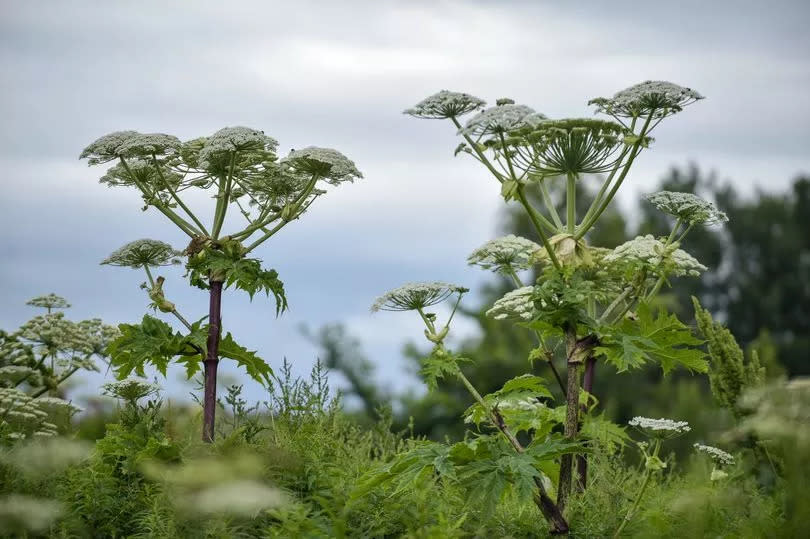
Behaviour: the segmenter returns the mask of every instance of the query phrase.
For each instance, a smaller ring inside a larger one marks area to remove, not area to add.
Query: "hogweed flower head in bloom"
[[[716,447],[706,445],[698,443],[693,444],[693,446],[698,452],[704,453],[710,456],[712,460],[719,464],[726,465],[732,465],[734,462],[734,458],[731,454]]]
[[[604,113],[617,118],[636,118],[650,116],[657,119],[680,112],[686,106],[704,98],[701,94],[689,88],[665,81],[646,81],[620,91],[611,98],[600,97],[592,99],[587,104],[596,106],[598,112]]]
[[[390,311],[401,311],[420,310],[441,303],[453,295],[466,293],[469,289],[456,285],[438,281],[434,282],[422,282],[408,283],[379,296],[372,305],[371,311],[376,312],[381,310]]]
[[[707,267],[702,264],[684,250],[677,248],[677,244],[666,245],[660,240],[650,235],[637,237],[616,247],[613,252],[608,254],[603,258],[603,262],[607,264],[622,262],[640,263],[655,272],[671,273],[676,276],[699,276],[701,272],[706,271]]]
[[[687,223],[694,224],[703,224],[707,225],[723,223],[728,221],[727,215],[718,209],[710,202],[705,200],[698,196],[691,193],[681,192],[661,191],[645,196],[646,200],[662,212],[672,215]]]
[[[102,385],[103,394],[123,400],[129,403],[133,403],[142,398],[156,394],[160,391],[160,387],[156,384],[151,383],[144,379],[131,377],[119,381],[106,383]]]
[[[485,106],[485,101],[469,94],[443,90],[424,99],[411,108],[405,110],[404,113],[418,118],[429,119],[441,119],[454,118],[471,112],[479,109]]]
[[[201,148],[196,156],[196,160],[200,168],[211,171],[226,170],[230,164],[231,156],[236,152],[264,152],[271,154],[276,150],[278,143],[274,138],[265,135],[263,131],[246,127],[238,126],[223,128],[204,140]]]
[[[103,265],[108,265],[126,267],[130,267],[136,269],[146,266],[152,267],[167,266],[180,263],[178,257],[182,254],[173,248],[168,244],[157,240],[147,239],[140,239],[126,244],[112,253],[100,263]]]
[[[628,424],[636,428],[643,433],[653,438],[673,438],[689,432],[691,429],[686,421],[678,421],[662,418],[656,419],[637,416],[630,420]]]
[[[495,301],[492,307],[486,311],[486,316],[496,320],[528,321],[532,320],[534,313],[533,292],[534,286],[526,286],[508,292],[501,298]]]
[[[99,138],[85,148],[81,153],[79,159],[88,159],[88,165],[94,165],[103,163],[118,159],[121,155],[118,150],[122,145],[131,139],[140,135],[137,131],[130,130],[118,131],[107,134]]]
[[[459,129],[459,134],[478,138],[501,134],[526,126],[532,121],[539,121],[543,117],[539,115],[531,108],[524,105],[505,104],[485,109],[470,119],[463,128]]]
[[[119,146],[115,150],[120,157],[143,157],[150,158],[153,156],[165,156],[179,153],[181,146],[180,140],[175,136],[159,133],[152,133],[148,134],[139,134],[131,137],[126,140]]]
[[[26,303],[26,305],[37,307],[46,308],[50,312],[51,309],[63,309],[72,307],[63,297],[51,293],[44,296],[40,296],[33,298]]]
[[[332,185],[337,185],[343,182],[352,182],[357,178],[363,178],[362,174],[356,167],[355,163],[335,149],[314,147],[310,146],[300,150],[294,150],[286,157],[281,160],[280,164],[290,166],[297,172],[322,178]]]
[[[475,265],[487,270],[491,270],[500,273],[508,273],[528,269],[532,266],[531,257],[543,247],[528,239],[510,234],[506,236],[489,241],[472,252],[467,259],[468,265]]]
[[[72,352],[87,354],[93,354],[93,349],[88,342],[88,336],[81,326],[64,318],[64,313],[58,312],[37,316],[26,322],[21,326],[18,333],[20,337],[47,350],[49,353]]]

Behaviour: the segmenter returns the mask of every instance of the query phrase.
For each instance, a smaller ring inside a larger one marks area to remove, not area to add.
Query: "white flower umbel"
[[[646,81],[620,91],[611,98],[595,98],[587,102],[596,106],[598,112],[604,113],[616,117],[635,118],[647,116],[651,114],[653,118],[661,118],[681,111],[683,107],[704,98],[701,94],[689,88],[665,81]]]
[[[727,215],[718,209],[711,203],[692,193],[665,191],[661,191],[645,196],[646,200],[662,212],[672,215],[687,223],[694,224],[703,224],[707,225],[723,223],[728,221]]]
[[[531,117],[529,121],[541,119],[533,109],[524,105],[504,104],[486,109],[470,119],[463,128],[459,130],[459,134],[474,137],[481,137],[500,134],[528,125],[527,118]]]
[[[162,266],[167,266],[180,263],[178,257],[182,254],[174,249],[168,244],[157,240],[147,239],[141,239],[126,244],[112,253],[100,263],[103,265],[109,265],[127,267],[138,269],[145,266],[155,267]]]
[[[54,309],[62,309],[72,307],[64,298],[51,293],[50,294],[33,298],[26,303],[26,305],[44,308],[49,310]]]
[[[533,318],[534,310],[534,305],[532,300],[533,286],[526,286],[509,292],[495,302],[491,308],[486,312],[486,316],[495,320],[529,321]]]
[[[221,129],[205,140],[199,152],[197,160],[201,168],[208,170],[215,168],[224,168],[234,152],[251,151],[261,151],[274,152],[278,144],[276,140],[266,135],[263,131],[246,127],[238,126],[236,127],[228,127]]]
[[[140,134],[129,138],[116,148],[116,153],[122,157],[143,157],[150,158],[153,156],[163,156],[179,153],[181,146],[181,141],[175,136],[159,133],[151,133],[149,134]]]
[[[355,163],[337,150],[310,146],[300,150],[292,150],[289,155],[281,160],[279,164],[291,166],[297,172],[324,179],[330,184],[335,185],[348,181],[352,182],[357,178],[363,178],[362,173],[356,168]]]
[[[99,138],[85,148],[81,153],[79,158],[82,159],[88,158],[88,165],[94,165],[111,161],[120,158],[119,149],[123,144],[131,139],[140,135],[137,131],[128,130],[113,132],[105,135]]]
[[[533,265],[530,261],[533,255],[543,247],[528,239],[510,234],[506,236],[489,241],[472,252],[467,259],[468,265],[475,265],[487,270],[491,270],[499,273],[510,274],[516,271],[528,269]]]
[[[451,284],[437,281],[438,282],[421,282],[409,283],[385,293],[377,298],[370,308],[373,313],[382,310],[389,311],[399,311],[420,310],[430,306],[438,304],[444,301],[454,294],[467,292],[466,288]]]
[[[93,349],[87,341],[87,335],[79,325],[64,318],[64,313],[57,312],[37,316],[26,322],[21,326],[18,333],[20,337],[31,343],[42,347],[42,351],[50,353],[69,352],[76,352],[86,354],[93,354]]]
[[[103,394],[117,398],[129,402],[134,402],[142,398],[158,393],[160,389],[158,385],[151,383],[144,379],[131,377],[119,381],[106,383],[102,385]]]
[[[620,245],[602,259],[604,263],[609,264],[620,262],[639,262],[654,272],[670,273],[676,276],[699,276],[701,272],[706,271],[707,267],[702,264],[686,251],[677,248],[675,243],[667,247],[663,242],[651,235],[637,237]]]
[[[691,429],[686,421],[678,421],[662,418],[656,419],[637,416],[629,421],[629,425],[654,438],[671,438],[689,432]]]
[[[443,90],[424,99],[411,108],[405,110],[404,113],[416,117],[426,119],[443,119],[452,118],[463,115],[481,108],[485,105],[485,101],[469,94]]]
[[[726,465],[732,465],[734,462],[734,458],[731,454],[716,447],[696,443],[692,445],[697,451],[709,455],[716,463]]]

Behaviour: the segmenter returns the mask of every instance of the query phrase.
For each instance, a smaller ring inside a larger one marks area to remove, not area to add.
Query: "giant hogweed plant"
[[[352,161],[334,149],[311,147],[292,151],[280,160],[276,152],[278,141],[257,130],[245,127],[226,127],[209,136],[182,142],[174,136],[159,133],[143,134],[133,131],[121,131],[108,134],[91,143],[81,154],[91,165],[114,163],[99,180],[110,187],[136,188],[143,200],[143,210],[154,208],[188,236],[189,242],[183,252],[189,283],[209,292],[209,314],[193,323],[189,322],[165,295],[163,277],[154,277],[152,269],[168,264],[177,255],[170,246],[153,240],[143,240],[126,245],[107,259],[104,263],[143,269],[147,278],[146,289],[155,307],[178,318],[185,328],[186,333],[174,332],[168,324],[148,315],[138,324],[122,324],[123,335],[111,345],[111,358],[120,378],[134,370],[141,374],[145,365],[154,364],[163,374],[169,361],[178,360],[185,364],[188,376],[192,376],[204,364],[203,439],[210,442],[214,435],[217,367],[220,357],[228,357],[242,364],[253,378],[265,385],[273,378],[270,367],[253,353],[236,343],[229,333],[222,337],[221,318],[222,289],[231,287],[243,290],[252,297],[258,292],[273,294],[278,315],[288,307],[283,286],[276,271],[263,268],[260,260],[251,256],[256,249],[291,222],[301,217],[324,192],[324,184],[336,186],[363,177]],[[208,220],[192,203],[193,192],[213,193],[214,207]],[[236,227],[233,219],[226,220],[232,214],[244,222]]]
[[[450,120],[462,140],[454,152],[474,158],[496,179],[505,202],[519,204],[526,211],[541,243],[513,236],[489,241],[470,255],[469,263],[505,275],[516,288],[494,303],[486,315],[519,325],[536,334],[537,347],[527,353],[529,361],[545,361],[566,399],[562,406],[550,407],[551,394],[543,378],[527,374],[509,381],[498,392],[482,396],[463,374],[462,364],[467,360],[445,347],[453,315],[467,289],[446,283],[414,283],[392,291],[378,299],[372,310],[413,310],[421,317],[433,351],[423,360],[422,374],[430,388],[446,375],[459,378],[476,402],[465,414],[465,421],[479,428],[472,438],[449,447],[439,444],[419,445],[392,463],[375,481],[406,481],[434,475],[467,484],[471,496],[495,504],[508,486],[536,503],[554,533],[565,533],[569,528],[563,512],[573,487],[583,491],[587,483],[587,453],[595,444],[622,445],[628,438],[622,429],[593,414],[595,369],[598,361],[623,372],[655,362],[667,373],[677,367],[706,373],[707,363],[690,328],[664,309],[654,307],[655,298],[673,277],[697,276],[706,268],[680,246],[693,227],[724,222],[727,217],[710,203],[690,193],[660,192],[646,197],[656,208],[672,216],[672,232],[666,237],[640,236],[611,250],[587,243],[588,235],[627,179],[634,161],[651,146],[653,129],[703,96],[692,90],[667,82],[646,81],[619,92],[610,98],[597,98],[588,102],[609,119],[581,118],[552,119],[510,99],[499,99],[495,106],[481,110],[485,101],[464,93],[441,91],[404,112],[418,118]],[[577,213],[577,183],[584,181],[601,182],[585,213]],[[446,322],[441,325],[431,307],[452,298],[454,307]],[[563,350],[566,374],[563,378],[553,363],[556,350]],[[536,282],[524,283],[519,275],[530,268],[538,275]],[[540,207],[531,204],[528,189],[539,192]],[[557,212],[556,197],[564,199],[565,213]]]

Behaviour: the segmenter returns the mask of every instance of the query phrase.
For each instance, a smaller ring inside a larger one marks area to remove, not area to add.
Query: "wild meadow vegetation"
[[[393,396],[373,384],[373,368],[339,325],[309,334],[325,351],[308,378],[294,378],[290,363],[261,357],[239,344],[239,329],[221,326],[224,292],[272,295],[279,316],[288,308],[281,276],[261,263],[258,249],[284,227],[305,216],[329,190],[363,177],[353,162],[335,149],[309,147],[278,157],[276,140],[256,129],[232,126],[185,143],[170,135],[117,131],[92,142],[80,155],[91,165],[108,164],[100,183],[137,191],[144,209],[157,211],[189,237],[182,250],[156,239],[132,240],[100,263],[135,270],[151,310],[115,327],[98,320],[71,321],[68,301],[51,293],[28,302],[43,311],[14,331],[0,331],[0,529],[3,537],[572,537],[805,537],[810,535],[810,507],[802,488],[810,479],[810,381],[784,374],[768,334],[749,335],[744,348],[712,312],[730,313],[722,322],[735,326],[735,304],[715,305],[712,289],[732,286],[728,271],[710,267],[721,247],[706,238],[735,236],[734,215],[746,215],[729,195],[711,202],[697,195],[698,182],[676,178],[675,187],[643,196],[648,217],[634,238],[609,239],[618,222],[614,199],[631,182],[633,163],[666,137],[666,124],[672,116],[699,114],[700,93],[668,82],[648,81],[591,101],[596,117],[553,119],[506,98],[488,108],[481,98],[441,90],[404,112],[416,118],[441,120],[460,137],[454,155],[475,160],[499,186],[514,232],[482,243],[466,262],[495,275],[483,309],[472,303],[464,283],[408,282],[369,301],[375,316],[415,316],[424,326],[421,344],[408,345],[428,394]],[[66,383],[84,369],[110,373],[99,394],[118,402],[113,411],[82,413],[65,392]],[[191,313],[175,303],[160,267],[183,264],[189,284],[209,294],[209,313]],[[169,364],[179,363],[200,391],[196,405],[179,405],[161,398]],[[247,402],[240,385],[218,385],[217,366],[231,360],[267,391],[262,403]],[[453,323],[461,316],[476,318],[483,331],[476,343],[453,341]],[[347,407],[329,385],[329,369],[340,371],[361,407]],[[213,197],[212,209],[193,206],[201,189]],[[748,281],[734,284],[736,295],[753,293]],[[690,240],[701,246],[700,259],[689,252]],[[798,182],[796,193],[807,199],[806,183]]]

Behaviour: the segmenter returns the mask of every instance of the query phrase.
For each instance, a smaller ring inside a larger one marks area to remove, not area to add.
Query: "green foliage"
[[[470,407],[464,414],[465,421],[477,424],[491,421],[487,411],[495,409],[502,415],[507,424],[516,432],[533,430],[542,428],[542,423],[549,420],[550,411],[540,403],[539,398],[552,398],[552,394],[546,386],[545,380],[539,376],[524,374],[507,381],[501,389],[495,392],[484,396],[483,399],[486,409],[477,402]],[[542,412],[548,410],[548,415]]]
[[[224,282],[226,288],[233,286],[248,293],[252,300],[257,292],[263,291],[268,297],[272,293],[276,304],[276,314],[278,315],[285,311],[288,307],[283,284],[275,270],[266,270],[262,268],[260,260],[253,258],[245,258],[237,248],[236,252],[207,248],[189,257],[187,265],[188,273],[191,284],[202,289],[209,289],[209,279],[212,275],[216,276]]]
[[[743,391],[762,384],[765,377],[765,369],[760,365],[757,353],[753,352],[750,358],[746,361],[744,354],[731,332],[720,324],[714,321],[710,313],[702,307],[697,298],[692,298],[698,327],[706,341],[709,354],[711,360],[709,374],[712,393],[719,404],[732,412],[736,416],[740,416],[737,403]]]
[[[682,323],[675,314],[669,314],[662,310],[655,317],[649,305],[640,304],[634,317],[627,317],[615,326],[603,328],[599,346],[594,350],[621,371],[639,367],[650,360],[659,363],[665,375],[679,365],[692,371],[705,372],[709,369],[704,353],[695,347],[703,342],[693,336],[689,327]]]
[[[119,324],[121,336],[111,342],[108,348],[112,365],[118,378],[122,379],[134,372],[141,376],[145,376],[145,367],[150,365],[155,367],[165,376],[170,362],[174,361],[185,366],[186,374],[189,379],[200,370],[205,354],[208,325],[202,325],[202,320],[193,323],[190,332],[186,334],[173,330],[167,323],[145,314],[140,324]],[[268,387],[273,381],[273,372],[270,366],[253,352],[248,350],[235,342],[231,334],[227,333],[221,340],[219,346],[219,355],[236,361],[255,381]]]
[[[433,348],[428,356],[423,358],[419,372],[426,384],[429,390],[435,390],[438,386],[438,381],[448,376],[455,375],[458,371],[460,363],[470,362],[470,360],[459,355],[446,350],[443,345],[437,344]]]

